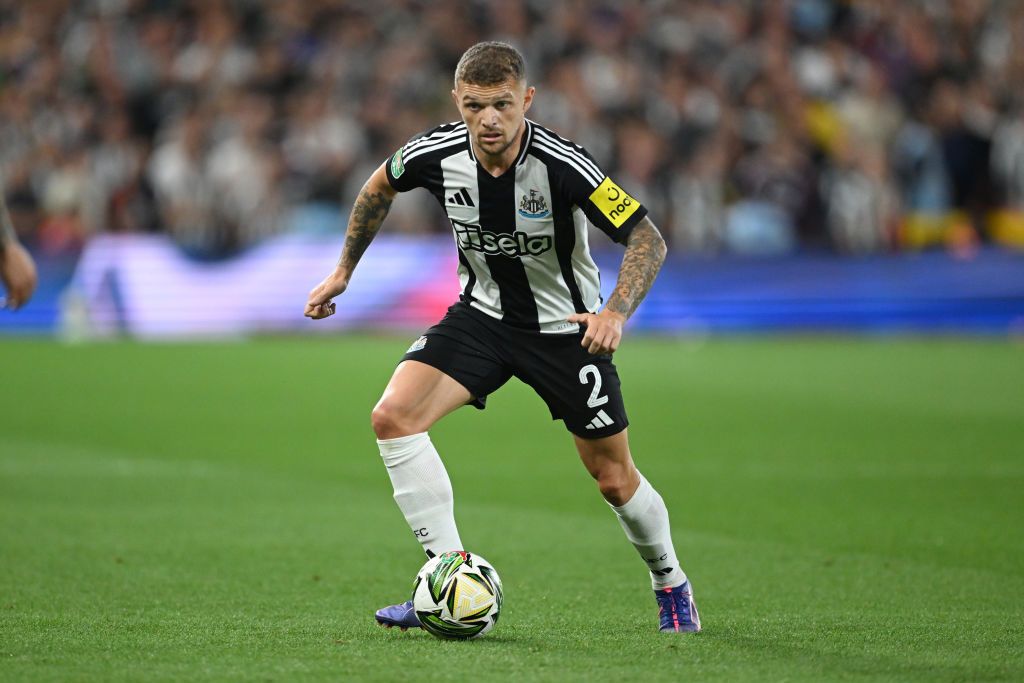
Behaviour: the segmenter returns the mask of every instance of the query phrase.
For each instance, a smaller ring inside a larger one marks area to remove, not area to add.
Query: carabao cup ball
[[[450,551],[428,560],[418,573],[414,583],[412,598],[416,614],[425,630],[442,639],[467,639],[480,637],[491,630],[497,622],[502,605],[503,596],[500,579],[494,568],[483,557],[464,551]]]

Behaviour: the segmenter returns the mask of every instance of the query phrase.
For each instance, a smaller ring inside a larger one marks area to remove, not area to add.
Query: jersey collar
[[[513,164],[513,167],[519,167],[525,162],[532,139],[533,129],[533,125],[530,120],[524,118],[525,130],[519,154]]]

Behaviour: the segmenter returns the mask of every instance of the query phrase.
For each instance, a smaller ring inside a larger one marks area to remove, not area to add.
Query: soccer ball
[[[412,599],[416,614],[425,630],[442,639],[467,639],[479,637],[490,631],[496,623],[502,606],[503,595],[500,579],[494,568],[482,557],[463,551],[450,551],[428,560],[418,573],[414,583]]]

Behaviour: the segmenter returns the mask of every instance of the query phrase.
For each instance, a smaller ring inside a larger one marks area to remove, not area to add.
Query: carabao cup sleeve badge
[[[391,172],[393,177],[397,179],[399,177],[403,174],[405,169],[402,157],[402,149],[400,148],[393,156],[391,160]]]

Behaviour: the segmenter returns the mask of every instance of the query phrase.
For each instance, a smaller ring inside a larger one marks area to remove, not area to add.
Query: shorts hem
[[[566,425],[566,429],[574,435],[587,440],[594,440],[613,436],[625,430],[628,426],[628,421],[622,424],[614,424],[601,429],[587,430],[584,426],[578,431]]]
[[[448,370],[448,368],[442,367],[440,363],[436,362],[429,358],[421,358],[415,357],[415,352],[405,354],[399,362],[414,361],[430,366],[455,381],[467,391],[471,395],[471,399],[464,405],[470,405],[479,410],[485,410],[487,395],[477,396],[472,388],[459,378],[452,375]]]

